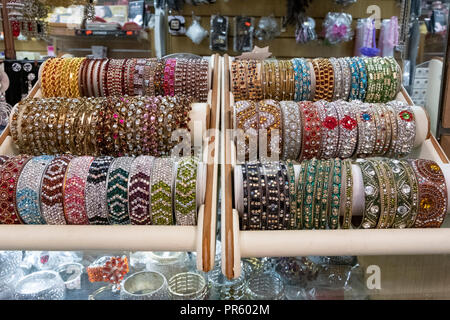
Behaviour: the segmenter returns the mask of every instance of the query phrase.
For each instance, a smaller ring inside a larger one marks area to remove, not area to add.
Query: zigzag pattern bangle
[[[121,157],[115,159],[110,166],[108,173],[107,184],[107,199],[110,224],[129,224],[130,222],[128,210],[128,186],[129,172],[134,158],[130,157]]]
[[[177,173],[176,177],[175,186],[175,221],[177,225],[196,225],[197,221],[197,204],[196,200],[197,196],[196,192],[197,190],[196,184],[197,180],[197,173],[198,161],[196,158],[188,157],[183,157],[178,163]]]
[[[153,169],[153,165],[154,157],[150,156],[139,156],[132,163],[129,176],[128,193],[128,200],[129,212],[131,224],[138,225],[147,225],[151,224],[150,209],[150,180]]]
[[[155,158],[151,179],[151,216],[152,224],[157,225],[173,225],[173,208],[172,203],[173,185],[174,163],[172,159],[168,158]]]

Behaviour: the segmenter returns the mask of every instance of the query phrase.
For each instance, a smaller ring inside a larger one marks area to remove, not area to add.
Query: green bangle
[[[345,184],[344,193],[345,191],[344,197],[345,201],[344,210],[344,215],[342,227],[344,229],[350,229],[351,225],[352,214],[353,192],[353,181],[352,168],[352,164],[350,160],[344,160],[343,164],[345,172],[345,178],[344,182]]]
[[[296,214],[295,223],[296,223],[295,228],[300,230],[304,228],[303,213],[303,203],[304,197],[306,190],[306,184],[307,176],[306,178],[307,170],[307,166],[309,162],[310,161],[305,161],[300,164],[300,171],[299,176],[297,182],[297,188],[296,192],[297,202],[297,210]]]
[[[382,161],[378,160],[369,160],[372,162],[377,174],[379,182],[380,190],[379,188],[380,194],[380,200],[381,206],[380,215],[376,227],[378,229],[385,228],[389,227],[390,205],[390,185],[388,177]]]
[[[375,90],[375,83],[376,83],[374,66],[373,66],[372,62],[372,58],[364,58],[363,60],[365,64],[366,68],[367,78],[367,87],[365,99],[364,101],[367,102],[372,102]]]
[[[397,192],[397,207],[394,220],[392,227],[395,228],[406,228],[412,219],[412,215],[417,212],[418,198],[417,192],[418,188],[417,181],[414,175],[410,176],[408,169],[409,165],[406,161],[400,160],[388,160],[393,173],[395,181],[395,185]],[[414,184],[416,192],[413,192]],[[413,183],[411,183],[411,178],[413,179]]]
[[[320,209],[319,224],[318,229],[326,229],[328,225],[328,218],[329,196],[329,187],[331,183],[330,179],[331,179],[332,175],[331,174],[334,160],[324,160],[324,170],[322,182],[321,187],[322,185],[322,193],[320,201],[321,208]]]
[[[334,162],[332,179],[331,194],[331,210],[328,224],[330,229],[339,229],[339,223],[340,203],[341,201],[340,197],[341,193],[340,193],[342,181],[342,161],[339,159],[335,159]]]
[[[360,226],[356,228],[372,229],[376,227],[379,218],[381,205],[380,201],[379,180],[378,176],[373,164],[369,161],[364,159],[359,159],[355,162],[360,166],[361,170],[363,179],[365,198],[365,204],[364,215]]]
[[[172,188],[174,165],[173,159],[167,158],[156,158],[154,161],[154,165],[152,173],[151,182],[151,220],[153,225],[173,225],[172,202]]]
[[[390,228],[393,226],[398,206],[398,198],[397,196],[398,190],[396,187],[395,179],[393,171],[393,169],[389,166],[387,161],[383,160],[382,164],[386,173],[386,175],[389,185],[389,213],[388,224],[385,228]]]
[[[320,225],[321,203],[322,198],[323,194],[322,193],[323,189],[325,172],[326,168],[326,161],[319,161],[318,174],[314,177],[316,178],[314,191],[313,202],[314,200],[313,207],[313,228],[315,229],[319,229]]]
[[[175,217],[176,225],[196,225],[197,223],[197,183],[197,177],[198,159],[191,157],[183,157],[178,163],[178,165],[175,186]]]
[[[400,77],[399,70],[398,72],[399,67],[396,61],[393,57],[386,57],[385,59],[389,65],[390,71],[390,76],[388,80],[388,94],[389,92],[388,101],[395,100],[395,99],[398,92]]]
[[[419,183],[414,171],[409,161],[401,160],[401,162],[405,168],[411,190],[411,200],[412,198],[411,207],[411,214],[409,218],[406,222],[406,228],[411,228],[414,226],[418,212],[419,208]],[[401,228],[403,225],[398,226]]]
[[[289,194],[290,208],[290,212],[289,229],[295,229],[297,214],[297,196],[295,182],[295,172],[293,164],[291,160],[287,160],[286,162],[287,170],[289,181]]]
[[[315,187],[315,178],[317,169],[318,159],[311,159],[307,164],[306,174],[305,189],[304,207],[302,211],[303,228],[308,229],[313,229],[313,207]]]

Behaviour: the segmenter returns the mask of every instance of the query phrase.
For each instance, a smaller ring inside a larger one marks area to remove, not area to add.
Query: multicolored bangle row
[[[312,159],[301,162],[296,170],[290,161],[284,162],[248,162],[238,167],[237,174],[242,174],[243,199],[236,199],[243,202],[240,221],[242,230],[331,229],[353,229],[420,228],[436,228],[441,226],[447,213],[448,199],[446,182],[441,168],[434,161],[418,159],[412,160],[402,160],[380,159],[374,160],[358,159],[353,163],[349,160],[332,159],[322,160]],[[354,194],[354,176],[352,172],[358,168],[362,174],[364,206],[363,215],[358,218],[352,214]]]
[[[0,190],[0,224],[61,224],[84,225],[132,224],[159,225],[197,225],[197,187],[199,160],[190,157],[174,158],[155,158],[151,156],[127,157],[99,157],[60,155],[32,157],[28,156],[2,157],[3,162],[0,166],[0,182],[7,187]]]
[[[244,100],[258,100],[267,99],[305,101],[316,101],[324,99],[328,101],[343,100],[359,100],[367,102],[387,102],[393,100],[401,88],[401,69],[393,57],[375,57],[371,58],[353,57],[344,58],[318,58],[314,59],[296,58],[289,60],[282,60],[270,59],[262,61],[237,59],[231,62],[231,88],[235,101]]]

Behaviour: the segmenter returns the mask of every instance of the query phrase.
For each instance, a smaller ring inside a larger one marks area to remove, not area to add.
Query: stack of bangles
[[[23,155],[12,157],[0,156],[0,223],[4,224],[105,225],[114,224],[153,225],[197,225],[197,205],[203,201],[204,170],[203,164],[193,157],[169,158],[157,158],[150,156],[112,158],[108,156],[100,157],[85,156],[77,157],[65,154],[54,156],[46,155],[34,157]]]
[[[237,131],[238,158],[243,159],[244,152],[246,161],[253,156],[259,147],[258,155],[265,154],[270,157],[278,147],[279,159],[300,161],[315,158],[322,159],[378,156],[395,157],[400,157],[408,155],[414,146],[416,134],[416,121],[413,107],[404,102],[392,101],[385,104],[365,103],[358,101],[349,102],[342,100],[331,102],[323,100],[315,102],[276,101],[268,99],[257,102],[244,100],[236,102],[234,109],[234,127]],[[267,141],[266,149],[261,145],[261,141]],[[266,135],[268,139],[260,139]]]
[[[141,155],[150,155],[155,156],[170,155],[172,148],[180,142],[172,139],[172,133],[176,130],[183,130],[182,134],[190,136],[188,125],[190,121],[191,99],[185,96],[138,96],[134,97],[78,98],[31,98],[22,100],[13,109],[10,116],[10,130],[12,138],[21,153],[34,155],[70,153],[76,155],[110,155],[114,156]]]
[[[189,95],[195,102],[206,102],[209,90],[209,60],[200,58],[183,59],[185,58],[161,59],[152,58],[148,59],[98,59],[76,58],[51,58],[42,65],[41,82],[43,97],[83,97],[130,96],[147,95],[152,96],[156,95],[171,96],[178,94]]]
[[[235,101],[244,100],[257,100],[266,99],[304,101],[312,101],[325,100],[330,101],[341,100],[359,100],[367,102],[385,102],[394,100],[401,88],[401,71],[400,67],[393,57],[347,57],[343,58],[320,58],[312,59],[296,58],[289,60],[281,60],[271,59],[262,61],[254,60],[245,60],[235,59],[231,64],[231,88]]]
[[[354,162],[350,160],[333,159],[323,160],[311,159],[295,165],[291,161],[269,162],[249,162],[237,167],[235,175],[235,195],[236,207],[240,214],[240,226],[242,230],[288,230],[311,229],[344,229],[428,228],[437,228],[441,226],[447,213],[448,207],[447,184],[441,167],[433,161],[418,159],[399,160],[389,159],[381,159],[373,160],[359,159]],[[361,216],[352,215],[355,207],[364,209]]]

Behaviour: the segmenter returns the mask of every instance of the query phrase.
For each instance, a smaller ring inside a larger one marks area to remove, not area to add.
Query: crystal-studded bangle
[[[103,156],[101,157],[96,157],[91,164],[89,169],[85,187],[85,193],[86,197],[85,201],[87,214],[90,225],[109,225],[108,216],[108,209],[106,201],[107,195],[107,176],[109,168],[114,158],[107,156]]]
[[[357,121],[355,117],[354,109],[351,104],[345,101],[341,100],[334,103],[337,112],[339,123],[338,151],[335,155],[343,159],[352,157],[355,151],[358,139]]]
[[[300,170],[297,182],[297,187],[296,191],[297,199],[297,209],[296,214],[295,225],[294,229],[300,230],[304,228],[303,214],[304,202],[304,196],[306,192],[305,190],[307,182],[307,177],[308,172],[307,168],[309,161],[305,161],[300,164]]]
[[[331,63],[333,69],[334,75],[334,87],[332,101],[338,100],[341,99],[342,83],[342,75],[340,66],[338,60],[335,58],[329,58],[329,62]]]
[[[364,60],[360,57],[355,57],[355,58],[359,72],[359,88],[358,97],[357,95],[358,100],[364,101],[365,99],[366,92],[367,88],[367,71]]]
[[[409,219],[405,221],[405,227],[410,228],[414,226],[417,215],[419,211],[419,182],[416,176],[411,164],[405,160],[401,160],[402,165],[404,166],[410,188],[411,196],[410,195],[411,201],[411,205]],[[408,188],[403,184],[400,190],[405,194],[409,193],[408,192]],[[403,224],[400,224],[399,227],[403,227]]]
[[[279,183],[278,181],[280,192],[280,205],[279,226],[279,230],[288,230],[290,226],[291,216],[291,206],[289,184],[289,176],[287,168],[285,162],[279,162],[279,166],[278,177]]]
[[[444,220],[447,211],[448,201],[447,188],[445,179],[442,170],[436,162],[429,160],[418,159],[414,160],[409,160],[411,164],[418,181],[419,187],[419,207],[414,226],[416,228],[423,228],[440,227]]]
[[[371,161],[378,177],[379,182],[380,202],[381,206],[380,207],[380,213],[377,224],[375,228],[379,229],[384,228],[389,228],[390,208],[390,198],[391,186],[389,182],[388,175],[386,171],[382,161]]]
[[[320,214],[322,202],[322,190],[324,181],[325,169],[325,165],[329,162],[327,161],[318,160],[317,172],[315,176],[312,201],[313,201],[312,206],[312,217],[313,221],[311,229],[319,229],[320,221]]]
[[[327,159],[334,158],[338,156],[339,130],[339,119],[335,103],[322,100],[321,101],[315,102],[321,122],[322,132],[321,149],[318,157],[322,159]]]
[[[330,214],[328,220],[328,227],[331,229],[339,229],[339,217],[341,209],[340,207],[341,203],[341,196],[342,174],[342,161],[339,159],[335,159],[333,165],[331,181],[330,190]]]
[[[131,224],[136,225],[151,225],[150,208],[150,181],[152,173],[154,157],[150,156],[139,156],[132,163],[129,174],[128,193],[128,208]]]
[[[414,194],[411,192],[412,190],[406,168],[409,164],[405,161],[393,160],[388,160],[388,162],[395,180],[395,186],[397,205],[397,209],[394,216],[394,220],[390,227],[397,228],[404,228],[406,227],[412,213],[413,206],[417,212],[417,189],[416,187],[415,204],[414,206],[413,204],[413,200]]]
[[[278,162],[269,162],[267,163],[262,163],[262,167],[264,170],[264,174],[266,178],[266,191],[267,213],[267,230],[279,230],[280,204],[280,190],[279,185],[278,174],[280,167]]]
[[[294,89],[295,87],[294,96],[294,100],[297,101],[301,101],[303,96],[302,89],[303,80],[302,75],[302,71],[303,66],[300,59],[298,58],[293,58],[292,61],[291,59],[294,73]]]
[[[321,133],[320,118],[317,109],[316,105],[311,102],[305,101],[303,102],[299,102],[304,128],[302,135],[302,145],[301,152],[299,158],[300,161],[313,158],[317,156],[320,151],[321,145]]]
[[[359,69],[356,60],[353,58],[346,58],[350,70],[351,78],[351,82],[349,96],[348,100],[357,100],[359,95],[359,77],[360,74]]]
[[[379,178],[374,166],[372,162],[368,160],[363,159],[359,159],[355,161],[361,169],[363,180],[365,200],[365,204],[364,215],[360,227],[367,229],[372,229],[376,227],[379,219],[381,208],[381,199]]]
[[[393,226],[398,208],[398,200],[397,198],[398,190],[396,187],[396,183],[393,171],[386,161],[382,161],[389,185],[389,215],[387,228],[391,228]]]
[[[369,104],[359,103],[359,109],[356,113],[356,115],[358,126],[358,141],[357,145],[356,154],[359,157],[364,157],[372,155],[374,150],[377,137],[377,126],[376,119],[374,115],[374,111]]]
[[[248,159],[249,157],[250,149],[251,137],[255,137],[257,140],[258,133],[259,119],[258,115],[257,102],[242,100],[235,103],[234,110],[236,129],[244,130],[245,137],[244,141],[238,140],[238,150],[242,150],[242,147],[245,151],[245,158]]]
[[[45,219],[41,216],[40,195],[41,181],[45,170],[54,157],[45,155],[43,156],[33,157],[25,164],[18,180],[16,194],[16,200],[17,210],[24,224],[46,224]]]
[[[351,73],[349,65],[346,59],[344,58],[338,58],[338,62],[340,66],[341,70],[342,80],[342,85],[341,89],[342,89],[341,93],[340,98],[344,100],[348,100],[351,87]]]
[[[280,151],[283,144],[281,116],[281,110],[280,105],[277,101],[268,99],[270,100],[263,100],[258,103],[258,111],[259,121],[258,134],[261,135],[261,130],[266,130],[267,134],[267,154],[269,157],[272,155],[272,151],[271,147],[274,142]],[[278,139],[273,142],[273,131],[278,129]]]
[[[247,225],[244,230],[246,229],[251,230],[263,230],[267,229],[267,213],[263,209],[263,202],[266,201],[264,198],[266,194],[266,190],[262,189],[265,185],[265,180],[264,169],[259,162],[255,162],[251,163],[248,163],[246,167],[246,172],[248,181],[247,185],[248,201],[248,206]]]
[[[315,229],[326,229],[328,226],[329,207],[330,199],[329,194],[332,187],[331,183],[331,179],[333,174],[333,168],[334,160],[323,160],[324,165],[322,181],[321,182],[321,189],[320,202],[317,203],[321,206],[318,211],[317,209],[316,216],[318,219],[318,222],[315,221]],[[317,196],[319,198],[319,191]]]
[[[247,169],[248,161],[240,166],[242,174],[242,178],[243,184],[242,182],[243,202],[243,212],[241,212],[239,216],[240,224],[240,229],[242,230],[246,230],[248,229],[249,205],[249,194],[250,194],[248,190],[249,185],[249,181],[247,172],[249,171]]]
[[[287,229],[295,229],[296,225],[297,213],[297,194],[295,176],[295,172],[293,164],[291,160],[287,160],[286,163],[288,179],[288,190],[290,206],[289,218],[288,225]]]
[[[317,159],[313,159],[308,162],[306,169],[305,193],[303,197],[303,202],[304,200],[302,213],[303,229],[313,229],[314,224],[313,215],[313,209],[315,192],[315,186],[317,171],[318,161]]]
[[[63,194],[64,182],[66,171],[70,161],[74,157],[71,155],[61,155],[55,157],[44,171],[42,180],[40,198],[41,196],[41,214],[47,224],[54,225],[62,225],[66,223],[63,204],[64,200]]]
[[[68,224],[79,225],[86,225],[90,223],[87,215],[85,201],[85,187],[90,165],[94,158],[87,156],[76,157],[71,160],[67,169],[64,184],[63,195],[64,193],[64,209],[66,220]]]
[[[173,179],[175,163],[171,158],[158,158],[154,160],[154,164],[151,179],[151,219],[153,225],[172,225],[174,221],[173,214],[172,198],[173,190]]]
[[[25,165],[29,161],[30,157],[26,155],[19,155],[21,156],[12,157],[5,161],[0,170],[0,184],[5,187],[1,188],[0,193],[0,206],[3,210],[0,216],[0,224],[22,224],[16,203],[16,194],[17,184],[22,170]]]
[[[284,143],[282,147],[283,152],[282,157],[283,160],[289,159],[296,160],[300,153],[302,141],[302,126],[299,107],[298,104],[292,101],[281,101],[280,104],[281,110],[281,114],[283,122],[282,126],[284,130],[282,139]]]
[[[394,153],[401,157],[407,155],[411,152],[414,145],[416,132],[416,124],[414,114],[412,108],[408,105],[399,101],[392,101],[388,103],[392,108],[395,113],[395,119],[397,126],[397,140],[394,145]]]
[[[193,157],[184,157],[178,162],[175,186],[175,200],[174,198],[175,219],[176,225],[197,225],[197,180],[198,160]]]
[[[345,179],[343,179],[344,183],[344,210],[343,218],[342,229],[350,229],[352,225],[352,221],[353,199],[353,181],[352,164],[350,160],[344,160],[343,165],[345,172]]]
[[[128,188],[129,174],[134,158],[130,157],[120,157],[115,159],[114,159],[109,168],[107,179],[107,193],[108,215],[110,224],[130,224],[130,219],[128,211]]]

